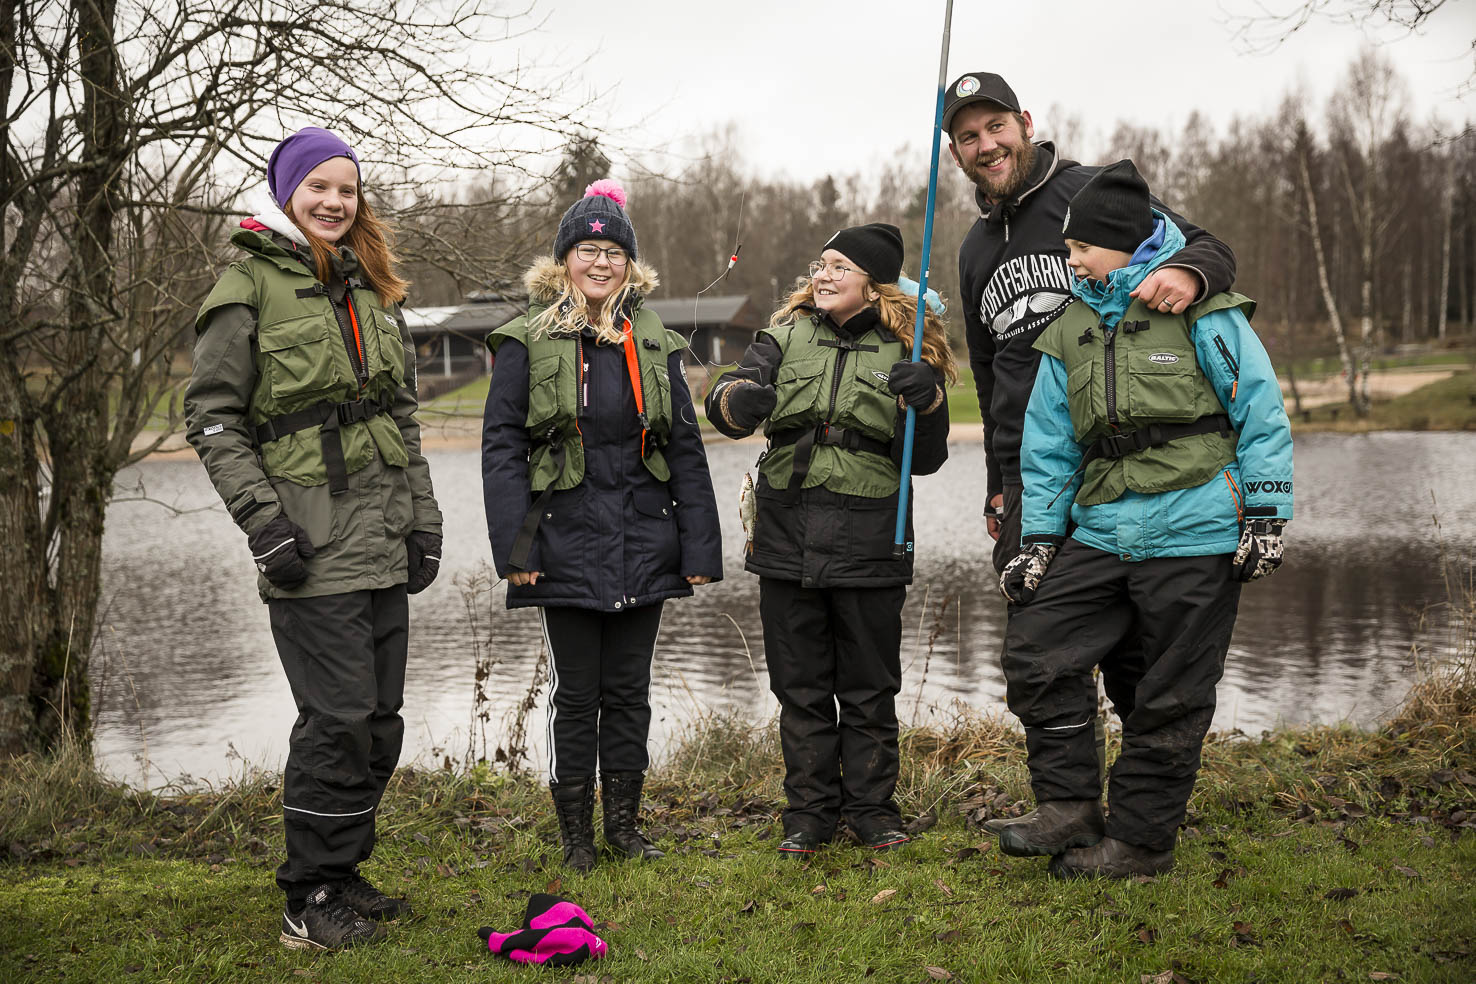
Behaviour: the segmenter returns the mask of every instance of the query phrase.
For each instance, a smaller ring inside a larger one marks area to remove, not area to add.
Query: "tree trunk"
[[[1436,317],[1436,340],[1443,345],[1447,332],[1447,314],[1449,302],[1455,181],[1455,152],[1452,146],[1447,162],[1447,172],[1443,198],[1443,223],[1439,289],[1437,294]]]
[[[1316,204],[1305,149],[1297,154],[1309,220],[1309,230],[1314,250],[1319,284],[1323,300],[1338,347],[1340,361],[1347,386],[1350,404],[1361,413],[1358,389],[1358,372],[1354,364],[1339,311],[1329,280],[1327,263],[1317,216]]]

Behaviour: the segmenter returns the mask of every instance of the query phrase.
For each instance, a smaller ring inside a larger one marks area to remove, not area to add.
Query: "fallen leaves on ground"
[[[885,901],[897,894],[897,889],[885,889],[878,892],[871,900],[874,905]]]

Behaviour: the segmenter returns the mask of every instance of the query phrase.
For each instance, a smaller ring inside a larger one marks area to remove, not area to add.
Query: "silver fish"
[[[742,484],[740,492],[740,516],[745,536],[745,552],[751,555],[757,518],[754,484],[751,473],[746,472]]]

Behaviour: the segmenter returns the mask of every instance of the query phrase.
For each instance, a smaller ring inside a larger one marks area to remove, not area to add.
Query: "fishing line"
[[[740,203],[736,225],[735,244],[724,269],[714,280],[695,294],[691,334],[687,337],[688,351],[692,352],[696,360],[708,373],[710,378],[713,367],[707,362],[692,344],[698,329],[698,309],[701,296],[725,280],[738,261],[742,246],[743,218],[746,199],[746,188],[740,192]]]

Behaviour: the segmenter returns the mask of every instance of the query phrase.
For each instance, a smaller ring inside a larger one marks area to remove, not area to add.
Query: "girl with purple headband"
[[[187,434],[234,521],[246,534],[279,656],[298,709],[282,783],[286,856],[276,879],[287,897],[279,941],[293,949],[336,949],[385,937],[382,924],[410,914],[407,901],[386,896],[359,874],[374,845],[376,809],[399,758],[403,732],[401,708],[407,655],[408,595],[426,589],[439,571],[442,521],[419,440],[414,347],[399,308],[409,284],[396,273],[389,232],[363,196],[358,157],[350,146],[328,130],[309,126],[283,140],[270,155],[267,177],[272,200],[234,234],[231,241],[246,253],[223,273],[197,315],[193,373],[186,392]]]

